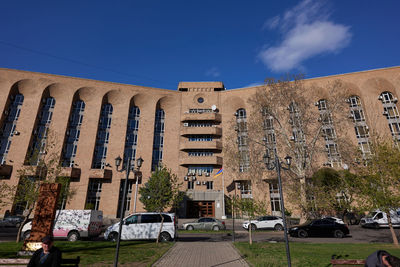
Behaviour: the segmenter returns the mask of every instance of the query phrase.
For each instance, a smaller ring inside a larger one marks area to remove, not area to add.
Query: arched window
[[[400,118],[398,110],[396,103],[397,103],[397,98],[393,97],[392,93],[386,91],[381,94],[378,99],[382,101],[383,109],[384,107],[383,115],[387,118],[388,122],[389,128],[394,139],[398,141],[400,141]]]
[[[327,100],[322,99],[315,103],[320,113],[320,119],[322,126],[322,134],[325,140],[325,147],[327,154],[328,161],[323,165],[327,165],[333,167],[341,164],[341,157],[338,149],[336,132],[334,126],[330,110],[329,111]]]
[[[3,112],[6,116],[0,131],[0,165],[4,164],[11,145],[12,138],[16,132],[16,127],[22,105],[23,104],[24,96],[21,94],[16,94],[14,95],[10,95],[10,104],[8,108],[9,109]]]
[[[353,121],[356,137],[360,148],[364,157],[371,153],[370,146],[368,138],[369,138],[369,129],[366,122],[361,100],[358,96],[352,95],[345,101],[349,103],[350,108],[350,112],[349,116]]]
[[[152,171],[155,171],[156,169],[162,161],[163,154],[164,132],[165,113],[163,109],[157,109],[156,112],[155,116],[154,133],[153,145],[152,164]]]
[[[80,100],[76,100],[78,101],[73,102],[71,113],[69,118],[69,122],[67,128],[65,142],[63,147],[62,158],[63,156],[62,163],[62,167],[73,167],[77,149],[77,145],[79,140],[80,134],[80,129],[82,124],[84,111],[85,107],[85,103]]]
[[[127,160],[131,160],[134,161],[136,157],[136,150],[139,126],[140,110],[137,106],[134,106],[130,107],[127,125],[126,138],[125,142],[124,155],[124,162],[127,162]]]
[[[47,139],[48,130],[52,120],[52,116],[54,109],[56,100],[52,97],[46,97],[48,98],[43,98],[41,102],[42,104],[38,115],[37,122],[34,128],[31,139],[31,144],[27,154],[26,160],[26,164],[36,166],[39,162],[42,156],[42,155],[46,153],[46,149]]]
[[[239,153],[240,160],[239,161],[239,172],[244,172],[248,171],[250,163],[249,155],[248,138],[247,119],[246,110],[242,108],[240,108],[235,112],[236,120],[237,141]]]
[[[106,157],[109,139],[112,117],[113,108],[110,103],[106,103],[102,105],[102,107],[98,125],[97,135],[92,164],[92,169],[104,169],[106,162]]]

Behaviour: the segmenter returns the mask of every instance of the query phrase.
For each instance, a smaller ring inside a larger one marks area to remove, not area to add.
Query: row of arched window
[[[328,161],[326,164],[332,166],[341,165],[341,157],[338,146],[336,132],[329,105],[326,99],[321,99],[314,104],[318,107],[320,115],[320,120],[322,128],[322,135],[325,141],[325,145]],[[365,115],[360,97],[353,95],[345,100],[349,104],[350,112],[349,116],[353,121],[355,133],[359,147],[364,157],[367,157],[371,152],[369,138],[369,128],[366,121]],[[389,128],[394,139],[400,142],[400,115],[396,104],[397,100],[392,93],[387,91],[380,94],[378,99],[382,101],[383,109],[383,114],[387,119]],[[236,125],[238,147],[240,156],[239,167],[240,172],[244,172],[249,165],[247,138],[247,125],[246,110],[242,108],[237,110],[235,114],[237,126]],[[301,145],[305,143],[305,138],[302,126],[301,116],[295,103],[291,103],[288,108],[290,115],[289,123],[292,127],[293,134],[290,138],[299,145],[298,148],[301,149]],[[275,134],[273,124],[273,119],[267,112],[263,111],[263,125],[265,134],[264,141],[267,149],[267,153],[272,153],[276,147]]]
[[[39,109],[35,124],[32,131],[30,144],[25,159],[25,164],[34,166],[38,165],[44,154],[47,153],[47,145],[49,129],[52,119],[54,109],[56,102],[53,97],[43,97]],[[73,167],[75,163],[75,159],[77,151],[81,128],[85,115],[85,102],[78,98],[73,101],[70,113],[61,156],[61,163],[63,167]],[[13,136],[20,133],[16,131],[16,127],[21,109],[23,104],[24,96],[18,92],[9,96],[10,101],[4,113],[7,116],[0,127],[0,164],[5,164]],[[94,169],[103,169],[106,165],[107,150],[108,146],[111,127],[113,108],[112,104],[106,102],[102,104],[98,125],[95,145],[91,167]],[[128,160],[135,160],[139,126],[140,110],[138,107],[133,105],[129,109],[124,152],[124,163]],[[153,144],[152,169],[154,171],[162,160],[164,139],[164,126],[165,114],[162,109],[157,109],[155,114],[154,137]]]

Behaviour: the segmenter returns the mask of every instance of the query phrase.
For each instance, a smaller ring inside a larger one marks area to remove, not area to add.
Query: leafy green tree
[[[307,195],[311,198],[308,202],[308,210],[310,214],[314,214],[314,216],[318,217],[329,214],[331,215],[342,214],[355,208],[355,199],[358,188],[358,177],[347,170],[341,170],[339,171],[332,168],[322,168],[315,172],[307,184]]]
[[[164,219],[161,213],[167,209],[175,206],[182,200],[183,194],[179,192],[180,183],[178,183],[178,179],[177,175],[173,174],[171,170],[166,167],[162,165],[153,173],[147,182],[139,190],[140,196],[140,200],[143,204],[146,211],[152,212],[159,212],[161,219],[161,226],[159,231],[158,236],[159,237],[162,230]],[[157,238],[157,243],[158,245],[159,238]]]
[[[266,210],[265,207],[266,203],[262,201],[254,200],[256,199],[245,198],[239,199],[234,197],[233,202],[234,209],[236,209],[247,215],[247,216],[249,220],[249,226],[248,230],[249,234],[249,244],[252,244],[252,226],[251,221],[255,219],[258,215],[266,214]]]
[[[392,210],[397,210],[400,206],[400,196],[399,192],[400,184],[400,152],[397,141],[394,142],[390,139],[375,138],[371,143],[372,154],[365,164],[361,165],[358,171],[360,176],[359,191],[360,205],[366,210],[379,209],[385,212],[387,215],[389,227],[393,238],[393,243],[397,246],[399,246],[397,238],[393,228],[390,212]]]

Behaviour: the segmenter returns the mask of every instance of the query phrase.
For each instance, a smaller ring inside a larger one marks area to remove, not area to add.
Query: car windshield
[[[372,218],[379,212],[371,212],[365,217]]]

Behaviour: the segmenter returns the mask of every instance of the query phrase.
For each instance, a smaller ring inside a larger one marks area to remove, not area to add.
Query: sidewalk
[[[237,251],[233,246],[231,242],[176,242],[174,246],[161,258],[152,267],[229,267],[247,267],[249,266],[245,260],[241,258],[241,257]]]

